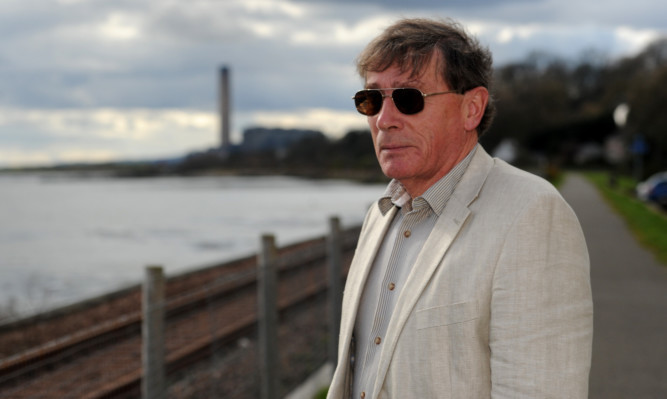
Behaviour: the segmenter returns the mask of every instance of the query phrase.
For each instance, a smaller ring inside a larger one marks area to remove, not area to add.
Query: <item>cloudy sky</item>
[[[575,59],[594,50],[612,59],[637,53],[650,41],[667,34],[667,2],[660,0],[390,0],[0,0],[0,167],[174,156],[218,145],[217,89],[219,68],[226,64],[232,71],[233,141],[239,141],[244,128],[255,126],[316,128],[334,137],[365,124],[365,119],[354,111],[350,97],[362,85],[354,70],[354,58],[366,43],[395,19],[414,16],[451,17],[463,23],[492,50],[496,66],[524,58],[530,51],[539,50]]]

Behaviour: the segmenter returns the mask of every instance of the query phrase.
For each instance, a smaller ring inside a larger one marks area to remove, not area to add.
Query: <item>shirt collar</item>
[[[425,201],[438,216],[442,213],[448,201],[469,165],[477,148],[478,144],[468,153],[469,154],[442,178],[434,184],[421,196],[413,200],[404,187],[398,180],[392,179],[388,185],[382,197],[377,201],[381,212],[384,216],[394,206],[400,208],[405,212],[409,212],[417,202]]]

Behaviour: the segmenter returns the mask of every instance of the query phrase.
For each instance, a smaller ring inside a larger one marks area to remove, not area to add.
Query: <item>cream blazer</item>
[[[584,237],[575,214],[553,186],[542,179],[491,157],[480,147],[423,247],[402,291],[383,340],[373,398],[448,398],[461,399],[484,398],[587,398],[591,357],[593,309],[590,284],[589,259]],[[328,399],[348,398],[350,385],[350,348],[359,301],[372,263],[395,212],[395,208],[383,216],[375,203],[367,214],[344,290],[337,368],[329,390]]]

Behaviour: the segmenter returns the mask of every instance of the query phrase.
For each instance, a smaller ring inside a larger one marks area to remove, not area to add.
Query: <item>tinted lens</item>
[[[382,93],[378,90],[363,90],[356,93],[354,97],[355,104],[356,108],[361,114],[369,116],[373,116],[379,112],[382,105]]]
[[[424,98],[419,90],[412,88],[402,88],[393,90],[392,97],[393,101],[398,110],[404,114],[410,115],[415,114],[423,110],[424,106]]]

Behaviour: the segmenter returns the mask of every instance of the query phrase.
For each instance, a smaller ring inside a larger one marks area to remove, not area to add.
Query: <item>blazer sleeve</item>
[[[556,192],[541,194],[528,202],[513,222],[498,258],[492,284],[489,345],[491,352],[491,364],[492,398],[587,398],[593,331],[593,309],[590,282],[589,259],[584,237],[575,214]]]

